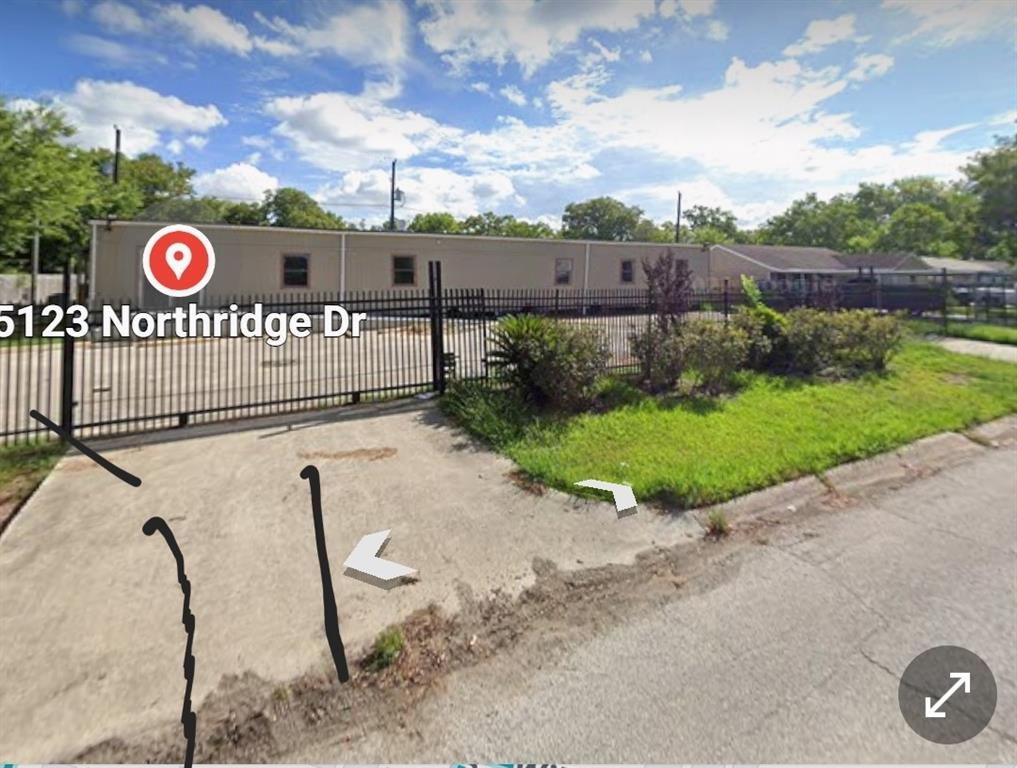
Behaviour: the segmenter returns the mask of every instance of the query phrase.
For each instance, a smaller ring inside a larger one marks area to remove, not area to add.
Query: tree
[[[345,223],[340,216],[323,210],[319,204],[305,192],[294,188],[284,187],[266,193],[263,206],[267,220],[271,226],[314,229],[345,229]]]
[[[557,235],[548,225],[542,222],[532,223],[518,219],[511,215],[500,216],[489,211],[484,213],[470,216],[466,218],[460,223],[459,230],[460,234],[491,236],[533,238],[553,238]]]
[[[66,141],[73,133],[73,129],[58,112],[44,107],[22,110],[10,109],[0,98],[0,254],[12,256],[26,253],[37,227],[41,237],[64,240],[68,230],[80,224],[80,210],[95,188],[95,180],[88,164],[79,151],[67,145]]]
[[[562,236],[568,239],[586,239],[612,241],[632,241],[635,237],[636,231],[643,215],[642,209],[635,206],[627,206],[612,197],[600,197],[578,203],[571,203],[566,206],[562,220]]]
[[[238,225],[254,225],[263,226],[268,224],[266,208],[260,203],[254,202],[233,202],[224,204],[222,215],[223,223]]]
[[[653,261],[643,258],[642,265],[647,284],[649,304],[653,309],[659,329],[666,332],[682,321],[690,306],[692,293],[692,274],[687,261],[677,257],[672,249],[668,248]]]
[[[417,214],[408,227],[409,232],[454,234],[460,232],[460,224],[450,212]]]
[[[699,205],[694,205],[682,216],[688,223],[694,242],[703,242],[703,240],[694,238],[697,230],[710,229],[715,231],[715,236],[723,238],[715,242],[730,242],[735,240],[738,235],[737,219],[733,213],[718,207],[710,207]]]
[[[633,238],[636,242],[652,242],[663,243],[674,242],[674,230],[673,225],[669,222],[664,222],[658,225],[648,218],[642,218],[637,225]]]
[[[143,153],[134,158],[121,158],[118,183],[133,186],[141,194],[141,208],[145,209],[156,203],[167,199],[187,197],[193,195],[191,180],[196,171],[179,162],[175,163],[163,161],[159,156],[152,153]]]
[[[912,252],[921,255],[956,256],[956,244],[950,240],[951,224],[945,215],[928,203],[916,202],[903,205],[893,212],[878,240],[880,250]]]
[[[1017,262],[1017,134],[1008,138],[998,137],[994,149],[976,154],[971,162],[962,169],[967,180],[967,187],[977,200],[977,224],[975,228],[975,238],[987,256]]]

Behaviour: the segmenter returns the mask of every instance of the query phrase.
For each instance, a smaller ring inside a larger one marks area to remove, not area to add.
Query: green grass
[[[1017,327],[1009,327],[978,323],[962,323],[954,322],[948,323],[945,332],[941,323],[932,321],[914,320],[907,323],[908,327],[916,333],[945,335],[956,337],[1012,345],[1017,346]]]
[[[57,462],[66,448],[62,443],[54,441],[0,448],[0,531],[4,528],[8,519],[31,494],[42,481]]]
[[[792,478],[822,471],[843,462],[876,454],[940,431],[960,429],[1017,411],[1017,366],[948,352],[932,344],[913,342],[906,344],[884,376],[869,375],[852,381],[811,381],[763,375],[745,375],[742,390],[725,399],[654,398],[632,394],[628,403],[604,413],[591,413],[564,420],[548,421],[520,407],[491,406],[447,409],[474,432],[497,435],[495,442],[531,478],[572,493],[579,491],[573,483],[588,478],[631,484],[638,499],[654,499],[685,507],[714,503]],[[483,417],[480,425],[461,414]],[[488,398],[505,398],[496,392]]]
[[[379,633],[375,640],[372,651],[365,663],[366,668],[375,671],[379,671],[391,665],[398,657],[405,647],[405,639],[401,629],[397,626],[392,626]]]

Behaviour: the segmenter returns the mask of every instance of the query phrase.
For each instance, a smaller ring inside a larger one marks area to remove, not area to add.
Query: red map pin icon
[[[198,293],[209,281],[215,269],[214,249],[206,236],[196,228],[186,225],[177,224],[164,227],[150,237],[143,251],[142,264],[145,275],[152,286],[165,295],[172,297],[184,297]]]

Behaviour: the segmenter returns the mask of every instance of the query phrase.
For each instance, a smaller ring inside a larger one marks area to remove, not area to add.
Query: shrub
[[[764,303],[762,293],[753,278],[742,274],[741,279],[743,293],[746,298],[746,307],[736,313],[736,326],[749,333],[751,346],[748,363],[754,370],[783,370],[787,367],[788,355],[786,332],[787,323],[784,316]],[[760,335],[766,339],[768,343],[761,342]]]
[[[651,321],[644,330],[630,336],[631,349],[640,366],[640,383],[652,392],[665,391],[673,388],[681,376],[684,368],[684,351],[678,326],[666,329]]]
[[[746,364],[754,370],[766,370],[771,368],[771,354],[773,347],[773,343],[765,331],[765,320],[756,312],[747,308],[739,308],[732,317],[730,322],[732,327],[745,333],[748,340],[748,350]]]
[[[405,646],[405,640],[402,630],[397,626],[393,626],[384,630],[376,637],[372,651],[365,662],[365,666],[370,670],[378,671],[391,665],[403,650]]]
[[[526,426],[533,417],[531,411],[513,392],[494,389],[485,382],[465,380],[452,383],[441,400],[442,410],[470,432],[496,448],[502,447],[522,437]]]
[[[882,315],[872,310],[856,310],[836,313],[833,317],[836,334],[836,344],[834,352],[835,364],[841,371],[883,371],[892,354],[900,347],[902,339],[902,329],[898,318],[891,315]]]
[[[693,278],[687,261],[677,257],[672,249],[668,248],[653,261],[644,258],[642,264],[647,286],[649,301],[661,329],[668,330],[681,322],[691,306]]]
[[[591,400],[598,378],[604,373],[609,353],[602,334],[598,329],[587,326],[567,324],[532,315],[504,317],[495,327],[489,360],[520,399],[537,406],[573,410],[588,404]]]
[[[785,316],[787,324],[786,333],[790,368],[796,372],[808,375],[819,373],[832,367],[836,359],[835,347],[838,337],[837,329],[833,314],[809,308],[797,308],[788,312]]]
[[[716,394],[730,385],[735,374],[745,362],[749,351],[749,340],[745,332],[737,328],[708,320],[696,320],[685,323],[682,332],[682,347],[687,365],[698,373],[700,388],[711,394]]]

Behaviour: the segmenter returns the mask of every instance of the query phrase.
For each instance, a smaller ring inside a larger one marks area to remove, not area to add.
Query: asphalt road
[[[924,762],[1017,763],[1017,448],[991,450],[964,464],[843,510],[782,527],[760,545],[743,548],[726,578],[588,639],[584,637],[549,659],[510,653],[451,675],[443,692],[426,700],[407,724],[381,723],[353,742],[307,744],[292,760],[489,761],[748,763],[777,762]],[[944,643],[965,646],[989,663],[998,687],[998,706],[989,727],[967,743],[944,747],[922,739],[907,727],[897,705],[898,682],[907,664],[922,651]]]

